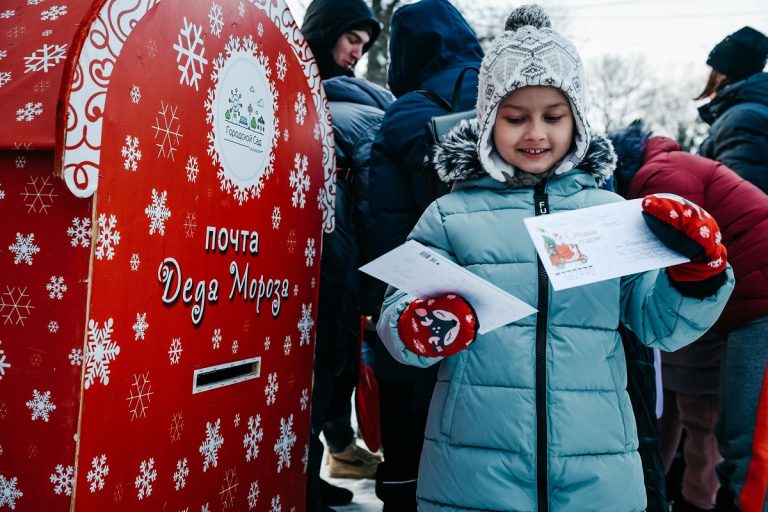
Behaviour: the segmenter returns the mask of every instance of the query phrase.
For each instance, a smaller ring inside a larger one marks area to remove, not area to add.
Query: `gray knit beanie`
[[[575,149],[565,157],[555,170],[553,174],[562,174],[574,168],[585,157],[590,141],[590,131],[586,115],[586,95],[583,65],[575,47],[561,35],[552,29],[549,17],[540,6],[533,4],[522,6],[512,11],[505,25],[505,32],[496,38],[481,64],[477,104],[477,116],[480,133],[478,150],[481,162],[491,177],[502,182],[508,181],[503,174],[514,176],[520,172],[501,158],[494,148],[492,133],[499,103],[510,93],[525,86],[552,86],[562,91],[569,99],[575,120]]]

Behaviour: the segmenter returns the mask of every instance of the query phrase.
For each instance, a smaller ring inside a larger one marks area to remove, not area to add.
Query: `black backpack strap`
[[[429,89],[424,88],[416,90],[415,92],[422,94],[430,99],[448,112],[452,112],[452,107],[450,103],[441,96],[435,92]]]
[[[473,70],[479,74],[479,67],[469,66],[462,70],[458,76],[454,86],[452,97],[451,106],[451,111],[455,112],[459,110],[459,104],[463,79],[467,71]]]

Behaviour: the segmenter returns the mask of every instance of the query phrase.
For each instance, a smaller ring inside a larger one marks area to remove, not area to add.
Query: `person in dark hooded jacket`
[[[436,177],[426,176],[423,167],[426,150],[425,123],[433,116],[447,113],[437,102],[416,90],[428,88],[449,101],[459,74],[469,66],[479,67],[483,52],[474,31],[455,7],[445,0],[424,0],[399,8],[393,16],[390,35],[388,84],[397,99],[386,111],[382,127],[374,142],[371,155],[369,240],[372,260],[403,243],[423,212],[435,197]],[[408,367],[395,361],[377,339],[374,366],[380,390],[383,462],[378,469],[376,480],[376,494],[384,503],[384,511],[408,512],[416,510],[416,481],[429,404],[438,368],[420,369]],[[473,109],[477,93],[477,73],[467,70],[462,83],[459,108]],[[381,282],[368,289],[371,300],[368,309],[377,316],[385,289]]]
[[[679,195],[701,206],[717,218],[736,280],[734,292],[717,322],[705,336],[690,345],[675,352],[662,354],[665,395],[665,410],[660,422],[660,436],[668,470],[683,428],[688,433],[683,451],[687,466],[683,475],[682,502],[676,502],[673,511],[712,510],[719,485],[714,465],[721,460],[718,448],[725,460],[718,468],[727,494],[734,494],[742,510],[767,511],[766,490],[768,483],[765,448],[768,438],[761,436],[758,421],[758,405],[762,402],[768,403],[768,346],[765,339],[768,334],[768,195],[718,162],[683,152],[675,141],[651,134],[639,120],[626,127],[609,134],[618,158],[615,175],[617,192],[628,199],[641,198],[649,194],[670,193]],[[714,427],[719,415],[718,438]]]
[[[361,0],[315,0],[308,6],[302,25],[302,32],[313,53],[318,65],[321,78],[328,79],[337,76],[354,76],[353,67],[362,55],[366,53],[377,39],[381,30],[380,23],[366,3]]]
[[[367,178],[371,144],[381,122],[384,110],[394,99],[388,91],[370,82],[353,76],[354,65],[375,41],[380,32],[380,24],[363,0],[314,0],[307,9],[302,30],[317,62],[330,108],[336,146],[335,231],[324,235],[321,263],[310,436],[307,466],[307,510],[311,512],[330,510],[330,506],[347,504],[354,497],[351,491],[335,486],[319,477],[323,448],[319,435],[323,432],[328,446],[330,475],[355,478],[372,477],[381,458],[358,446],[350,421],[352,396],[359,374],[358,320],[360,300],[357,273],[361,249],[359,239],[365,228],[367,204]]]
[[[762,72],[768,57],[768,37],[756,30],[747,26],[728,36],[713,48],[706,63],[712,68],[705,88],[696,99],[712,99],[699,108],[700,117],[711,126],[708,136],[699,149],[699,155],[721,162],[768,194],[768,73]]]

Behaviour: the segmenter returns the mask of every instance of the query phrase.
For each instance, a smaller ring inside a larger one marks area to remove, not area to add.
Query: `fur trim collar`
[[[479,128],[476,119],[462,121],[448,133],[441,143],[436,146],[432,160],[440,179],[446,183],[450,183],[484,177],[490,175],[482,166],[478,152]],[[606,182],[612,175],[616,165],[616,155],[609,140],[599,135],[593,133],[586,155],[576,167],[593,175],[599,187]]]

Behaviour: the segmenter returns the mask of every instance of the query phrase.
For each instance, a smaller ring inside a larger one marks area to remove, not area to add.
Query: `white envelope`
[[[554,289],[560,290],[687,262],[689,259],[670,249],[651,232],[642,217],[642,198],[564,212],[527,218],[524,223],[542,261]]]
[[[360,270],[399,289],[419,298],[433,297],[453,292],[463,297],[473,306],[478,317],[479,327],[478,332],[482,334],[532,314],[538,311],[519,299],[444,257],[420,243],[411,240],[363,266]]]

